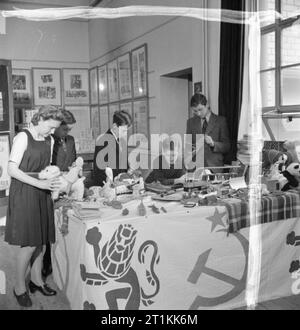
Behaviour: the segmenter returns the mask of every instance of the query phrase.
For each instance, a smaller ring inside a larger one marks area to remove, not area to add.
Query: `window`
[[[300,17],[295,17],[295,13],[300,13],[300,0],[259,0],[259,10],[275,10],[281,13],[282,17],[274,20],[271,24],[262,26],[261,33],[262,33],[261,44],[261,85],[263,113],[273,110],[277,112],[300,112]]]

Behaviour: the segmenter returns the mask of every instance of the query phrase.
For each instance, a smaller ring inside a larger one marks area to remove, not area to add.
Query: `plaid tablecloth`
[[[256,223],[260,224],[292,218],[299,217],[300,215],[300,191],[296,190],[289,190],[291,191],[281,193],[276,195],[266,196],[262,197],[260,201],[259,207],[258,218]],[[224,204],[226,206],[228,213],[228,229],[229,233],[233,233],[237,231],[242,228],[249,227],[250,225],[250,220],[249,203],[244,201],[231,200],[227,200]]]

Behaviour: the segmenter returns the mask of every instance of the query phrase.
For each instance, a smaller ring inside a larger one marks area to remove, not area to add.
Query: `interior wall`
[[[186,100],[188,99],[188,83],[189,83],[187,79],[173,78],[165,77],[161,77],[160,84],[161,88],[160,93],[161,91],[161,106],[165,115],[161,117],[161,126],[164,127],[164,131],[162,133],[172,134],[177,133],[181,134],[183,142],[183,135],[186,130],[186,120],[188,113],[188,108]]]
[[[89,29],[90,51],[90,63],[91,67],[104,64],[133,49],[145,43],[148,47],[148,69],[150,120],[150,133],[158,133],[166,131],[166,126],[168,115],[162,108],[160,78],[163,75],[191,67],[193,71],[193,82],[203,81],[204,91],[208,96],[212,104],[213,111],[217,113],[218,96],[219,44],[219,23],[209,23],[192,18],[179,17],[148,16],[144,17],[134,17],[111,20],[96,20],[90,21]],[[206,0],[174,1],[160,1],[150,0],[146,5],[163,5],[193,7],[202,7]],[[207,2],[210,7],[217,8],[222,0],[211,0]],[[113,1],[113,6],[130,5],[132,1]],[[205,27],[208,34],[207,45],[205,41]],[[205,88],[206,84],[205,79],[209,81],[207,91]],[[139,5],[141,1],[134,1],[134,4]],[[184,120],[188,119],[188,111]],[[211,57],[209,61],[204,56]]]

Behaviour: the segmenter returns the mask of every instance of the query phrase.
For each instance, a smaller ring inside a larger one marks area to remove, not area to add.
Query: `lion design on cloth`
[[[60,188],[52,192],[52,196],[53,200],[58,200],[60,193],[66,193],[69,198],[77,200],[82,200],[84,193],[84,185],[83,183],[85,179],[82,175],[83,160],[82,157],[78,157],[71,167],[67,173],[62,173],[58,167],[53,165],[48,166],[44,169],[38,175],[39,179],[50,179],[58,177],[60,181]]]
[[[145,272],[147,281],[150,286],[154,288],[154,292],[150,295],[146,294],[141,286],[136,272],[131,265],[131,260],[134,253],[134,248],[137,232],[129,223],[118,227],[109,241],[106,241],[101,251],[99,242],[100,243],[102,235],[99,231],[98,227],[94,227],[88,230],[86,236],[86,240],[93,247],[95,264],[98,269],[98,273],[88,273],[84,264],[80,265],[81,278],[88,285],[99,286],[103,286],[108,282],[113,280],[120,283],[128,283],[128,287],[107,291],[105,295],[108,306],[110,310],[119,310],[117,299],[125,299],[126,303],[125,310],[135,310],[139,309],[141,300],[145,306],[153,304],[152,298],[156,296],[160,289],[160,285],[159,280],[154,271],[154,266],[159,263],[158,248],[156,242],[149,240],[144,242],[140,247],[138,251],[138,259],[139,263],[145,265],[149,263],[149,253],[147,256],[146,252],[151,246],[153,251],[149,267]]]

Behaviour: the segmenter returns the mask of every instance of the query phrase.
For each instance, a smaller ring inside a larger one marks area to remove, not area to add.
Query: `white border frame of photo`
[[[98,85],[99,83],[98,89],[99,87],[98,92],[99,104],[101,105],[109,103],[108,102],[108,72],[107,65],[105,64],[98,67]],[[102,74],[103,71],[103,75]]]
[[[89,70],[86,68],[63,68],[63,96],[65,105],[89,105],[90,101],[89,96]]]
[[[45,105],[53,105],[60,106],[62,105],[61,88],[61,69],[57,68],[32,68],[33,93],[34,97],[34,105],[38,106]],[[52,98],[54,92],[56,96]],[[45,97],[41,97],[42,93]],[[40,83],[39,80],[43,80]],[[41,87],[44,90],[40,90]]]
[[[31,69],[25,69],[13,68],[12,71],[12,82],[13,100],[14,106],[27,106],[32,104],[33,102],[32,97],[33,99],[32,86],[32,74]],[[20,88],[14,88],[16,83],[14,76],[25,76],[24,81],[21,82]],[[15,97],[16,94],[16,99]]]
[[[89,70],[89,76],[90,102],[91,105],[95,105],[98,104],[99,100],[98,91],[98,67],[94,67]]]
[[[10,137],[8,133],[2,133],[1,131],[0,136],[0,195],[2,195],[4,191],[7,196],[10,183],[10,177],[8,174],[8,164],[10,153],[10,147],[11,149],[10,142]],[[4,185],[3,182],[7,182],[7,185]]]
[[[110,103],[116,102],[119,101],[119,82],[118,67],[118,63],[117,59],[116,59],[107,63],[108,78],[108,99]]]
[[[91,122],[90,125],[93,132],[93,138],[96,139],[100,134],[100,120],[99,105],[91,105],[90,108],[90,118]]]
[[[131,50],[131,60],[132,76],[132,80],[133,98],[137,98],[144,97],[148,96],[148,63],[147,44],[143,44],[143,45]],[[140,61],[139,54],[144,54],[144,64]],[[143,75],[143,71],[144,73],[144,78]]]
[[[131,74],[132,76],[131,67],[131,56],[130,52],[128,52],[123,55],[118,57],[117,59],[118,63],[118,70],[119,88],[119,92],[120,100],[124,100],[131,99],[132,97],[132,79]],[[125,65],[125,67],[122,66],[123,62]]]

